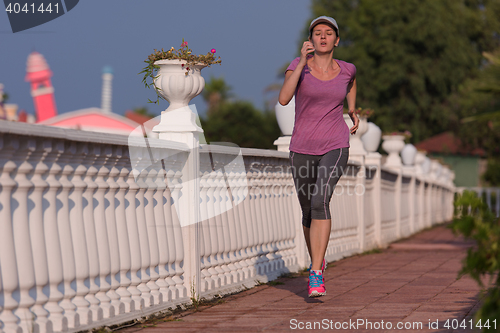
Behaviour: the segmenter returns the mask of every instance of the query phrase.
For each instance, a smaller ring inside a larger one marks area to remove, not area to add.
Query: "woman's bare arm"
[[[307,54],[315,50],[312,43],[308,41],[305,41],[301,50],[301,55],[300,60],[295,70],[285,72],[285,78],[284,83],[280,91],[278,100],[281,105],[287,105],[292,98],[294,94],[299,80],[303,69],[307,62]]]
[[[356,78],[354,78],[353,82],[350,83],[347,88],[347,93],[346,97],[348,106],[348,113],[353,123],[353,127],[349,130],[351,134],[355,134],[358,128],[359,124],[359,119],[355,111],[356,103],[355,105],[356,99],[356,95],[357,89]]]

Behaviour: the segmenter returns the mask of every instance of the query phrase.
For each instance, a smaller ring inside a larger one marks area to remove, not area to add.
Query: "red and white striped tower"
[[[35,51],[28,56],[27,65],[27,74],[25,80],[31,84],[31,94],[33,98],[38,122],[51,118],[57,115],[57,113],[54,96],[54,89],[52,86],[50,78],[52,74],[44,56]]]

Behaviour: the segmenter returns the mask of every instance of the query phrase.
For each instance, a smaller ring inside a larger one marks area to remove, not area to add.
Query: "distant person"
[[[336,21],[332,17],[320,16],[312,21],[309,28],[309,39],[303,43],[300,56],[293,60],[286,71],[284,83],[279,94],[279,103],[286,106],[295,94],[295,123],[290,144],[290,159],[294,181],[303,215],[302,222],[305,239],[312,262],[310,269],[308,291],[309,298],[326,295],[323,273],[326,267],[325,254],[329,242],[331,227],[331,218],[329,204],[336,185],[346,168],[349,154],[349,133],[354,134],[358,128],[359,120],[355,112],[356,86],[356,68],[353,64],[333,58],[333,53],[339,42],[339,29]],[[350,130],[343,118],[343,108],[346,97],[350,116],[354,125]]]

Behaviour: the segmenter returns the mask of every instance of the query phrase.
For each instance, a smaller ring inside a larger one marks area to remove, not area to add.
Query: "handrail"
[[[301,216],[287,153],[268,150],[203,145],[191,150],[186,144],[156,139],[135,138],[0,121],[0,300],[0,330],[30,332],[35,328],[43,332],[73,332],[119,323],[177,306],[198,297],[210,297],[251,287],[259,282],[267,282],[286,272],[295,272],[310,264],[302,233]],[[435,224],[451,219],[454,187],[439,178],[418,174],[414,171],[382,166],[379,159],[372,157],[369,164],[355,155],[348,165],[349,171],[340,179],[330,204],[333,223],[326,258],[330,261],[379,247]],[[192,170],[198,170],[198,177],[192,178]],[[190,192],[194,188],[200,189],[198,194]]]

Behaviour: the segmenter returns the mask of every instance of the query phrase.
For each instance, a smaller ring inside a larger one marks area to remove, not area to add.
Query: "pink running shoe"
[[[324,270],[325,271],[327,267],[327,263],[325,259],[323,259],[323,262],[321,268],[321,269],[324,274]],[[311,271],[312,267],[312,263],[311,263],[308,269],[308,271]]]
[[[326,295],[326,290],[324,282],[323,274],[322,273],[318,274],[317,275],[315,271],[311,270],[310,273],[309,277],[308,292],[308,296],[311,297],[317,297],[321,296]]]

